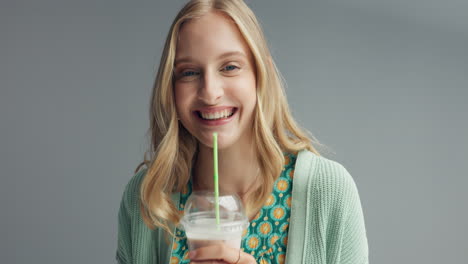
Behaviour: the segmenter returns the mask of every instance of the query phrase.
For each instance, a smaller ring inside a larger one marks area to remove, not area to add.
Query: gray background
[[[378,0],[272,1],[249,0],[249,4],[261,20],[276,60],[288,84],[287,92],[294,116],[328,148],[324,155],[344,164],[354,177],[359,189],[365,214],[372,263],[463,263],[468,257],[467,229],[468,215],[466,203],[468,134],[467,114],[468,84],[468,1]],[[0,255],[3,263],[113,263],[116,241],[117,212],[123,189],[145,150],[149,95],[165,37],[172,19],[184,1],[134,1],[2,0],[0,7],[0,134],[1,201],[0,234]]]

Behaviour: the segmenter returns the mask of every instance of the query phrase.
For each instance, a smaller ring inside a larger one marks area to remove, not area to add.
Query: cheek
[[[238,87],[240,88],[239,91],[242,97],[244,102],[249,104],[255,104],[256,102],[256,81],[254,77],[255,76],[249,76],[249,77],[242,80]]]
[[[174,98],[177,111],[179,115],[184,115],[183,110],[187,110],[191,100],[191,96],[189,87],[186,87],[182,85],[175,85],[174,90]]]

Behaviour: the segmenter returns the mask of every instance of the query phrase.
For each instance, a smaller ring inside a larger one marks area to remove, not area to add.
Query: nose
[[[224,90],[222,81],[220,76],[215,73],[207,71],[202,75],[202,80],[201,80],[199,89],[198,90],[198,99],[202,101],[205,104],[210,105],[214,105],[218,103],[224,94]]]

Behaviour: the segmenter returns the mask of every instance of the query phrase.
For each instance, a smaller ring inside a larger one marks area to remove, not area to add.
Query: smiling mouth
[[[230,108],[215,112],[207,112],[195,111],[198,117],[202,119],[202,120],[211,121],[220,120],[228,118],[234,115],[234,114],[237,110],[237,108]]]

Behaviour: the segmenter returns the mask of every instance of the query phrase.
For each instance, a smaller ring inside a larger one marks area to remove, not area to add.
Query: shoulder
[[[134,192],[138,190],[139,190],[139,186],[140,186],[143,179],[146,174],[147,169],[141,169],[130,179],[125,188],[125,192]]]
[[[122,202],[125,207],[128,211],[132,211],[136,209],[138,209],[140,193],[140,186],[143,179],[146,174],[146,169],[143,169],[139,171],[129,180],[124,190],[122,198]]]
[[[350,198],[356,195],[357,193],[356,185],[352,177],[348,171],[344,166],[337,162],[315,154],[308,151],[301,151],[298,155],[296,166],[296,171],[299,169],[304,176],[302,176],[304,182],[307,186],[308,193],[312,192],[322,200],[331,200],[336,201],[341,200],[342,203],[344,198]]]
[[[316,170],[314,176],[317,187],[325,188],[331,185],[338,187],[349,187],[349,185],[354,185],[354,181],[352,177],[346,168],[341,164],[335,161],[319,156],[321,157],[316,157]]]

